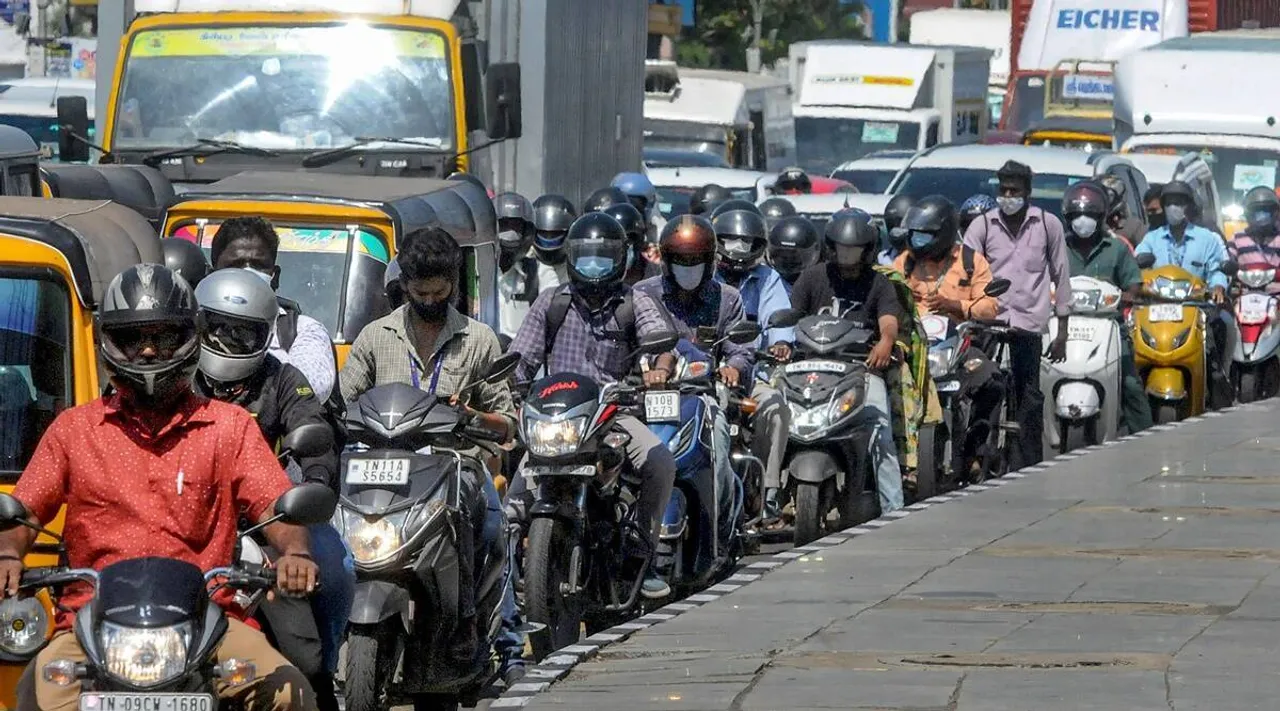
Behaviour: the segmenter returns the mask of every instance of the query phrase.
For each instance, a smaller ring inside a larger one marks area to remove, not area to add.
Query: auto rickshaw
[[[97,399],[105,382],[99,369],[93,316],[106,285],[122,270],[139,263],[164,261],[157,235],[144,218],[127,208],[105,201],[0,197],[0,332],[0,490],[9,494],[43,433],[58,412]],[[48,595],[42,591],[33,600],[7,599],[0,606],[0,708],[14,709],[16,684],[25,667],[52,632],[53,612]],[[56,541],[42,534],[25,562],[28,567],[59,564]],[[48,527],[55,532],[62,531],[63,517],[61,513]]]
[[[1046,77],[1043,117],[1034,123],[1023,133],[1021,142],[1025,145],[1048,145],[1082,149],[1087,151],[1111,150],[1113,146],[1113,62],[1099,62],[1075,60],[1063,60]]]
[[[368,323],[390,312],[383,290],[385,270],[403,235],[425,226],[441,225],[455,237],[466,254],[459,311],[496,328],[498,319],[496,217],[487,193],[469,182],[397,177],[336,175],[322,173],[249,171],[182,193],[168,211],[162,235],[189,239],[208,251],[223,220],[240,216],[262,216],[272,222],[280,238],[278,261],[281,271],[278,294],[301,304],[305,313],[326,325],[337,348],[340,367],[355,338]]]
[[[1142,272],[1144,291],[1151,295],[1152,301],[1134,306],[1131,314],[1132,338],[1137,369],[1144,382],[1156,424],[1163,424],[1202,414],[1208,407],[1208,341],[1205,282],[1177,265],[1171,264],[1147,269]],[[1140,264],[1149,266],[1149,260],[1140,260]]]
[[[0,195],[13,196],[40,196],[39,164],[41,149],[30,135],[16,127],[0,124],[0,190]]]
[[[46,164],[41,166],[41,186],[44,197],[92,200],[109,200],[134,210],[144,216],[158,233],[163,224],[165,213],[176,197],[173,185],[159,170],[147,166],[129,165]]]

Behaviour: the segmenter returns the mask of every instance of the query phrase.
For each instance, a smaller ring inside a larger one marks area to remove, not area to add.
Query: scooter
[[[1246,403],[1271,397],[1280,392],[1280,326],[1277,322],[1280,315],[1280,299],[1267,293],[1267,288],[1276,278],[1278,270],[1268,265],[1246,265],[1238,271],[1235,278],[1238,289],[1235,306],[1236,323],[1239,333],[1235,341],[1231,374],[1239,400]]]
[[[655,566],[677,594],[706,585],[729,571],[743,553],[744,472],[730,472],[727,481],[716,467],[714,428],[716,408],[727,409],[731,396],[725,386],[715,380],[714,366],[721,341],[693,344],[683,339],[676,349],[681,354],[676,369],[677,376],[669,385],[679,393],[678,402],[662,401],[662,407],[646,408],[646,423],[675,456],[677,469],[676,478],[660,530]],[[725,339],[742,344],[755,342],[761,329],[748,321],[733,326]]]
[[[1209,345],[1206,309],[1215,306],[1204,300],[1206,283],[1175,264],[1152,268],[1154,257],[1148,254],[1139,255],[1139,266],[1143,268],[1145,303],[1136,304],[1130,313],[1136,364],[1151,399],[1154,419],[1157,424],[1173,422],[1203,413],[1208,409]]]
[[[1071,277],[1073,309],[1067,323],[1068,333],[1066,360],[1060,363],[1052,363],[1047,358],[1041,359],[1041,389],[1050,404],[1045,410],[1044,445],[1061,453],[1116,438],[1119,426],[1122,379],[1122,335],[1119,318],[1121,290],[1108,282],[1085,276]],[[1057,336],[1059,319],[1050,319],[1049,331],[1044,337],[1044,348],[1048,348]]]

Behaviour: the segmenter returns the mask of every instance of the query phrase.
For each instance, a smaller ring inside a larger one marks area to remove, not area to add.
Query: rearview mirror
[[[487,132],[491,140],[498,140],[518,138],[522,135],[521,74],[519,63],[497,63],[489,66],[485,76]]]
[[[1140,269],[1149,269],[1153,267],[1156,261],[1154,254],[1148,253],[1136,254],[1136,260]]]
[[[288,433],[281,442],[281,451],[287,451],[295,457],[311,457],[323,455],[334,448],[334,435],[332,429],[328,425],[317,423],[310,423],[298,427]]]
[[[1239,270],[1239,263],[1233,259],[1227,259],[1220,265],[1220,271],[1228,277],[1234,277]]]
[[[772,313],[767,322],[766,328],[772,329],[777,328],[787,328],[792,327],[799,323],[803,313],[795,309],[781,309]]]
[[[56,107],[58,126],[59,159],[63,162],[88,162],[90,155],[88,141],[89,125],[87,98],[82,96],[62,96],[57,98]]]
[[[1012,285],[1010,279],[998,278],[993,280],[984,288],[984,294],[989,297],[999,297],[1008,291]]]
[[[640,353],[649,354],[657,354],[669,351],[675,348],[679,341],[679,337],[676,333],[668,331],[662,331],[649,334],[640,338],[638,344]]]
[[[337,505],[337,496],[328,486],[316,483],[305,483],[293,487],[280,496],[276,501],[274,511],[284,522],[299,525],[313,525],[328,522],[332,517]]]
[[[0,525],[7,526],[20,523],[28,519],[28,513],[26,507],[17,499],[11,495],[0,492]]]
[[[508,353],[496,359],[490,366],[484,377],[484,381],[489,384],[495,384],[507,379],[513,373],[520,362],[521,358],[520,353]]]
[[[730,328],[727,334],[727,339],[733,343],[743,345],[751,343],[758,339],[762,331],[758,324],[748,321],[743,320],[736,323]]]

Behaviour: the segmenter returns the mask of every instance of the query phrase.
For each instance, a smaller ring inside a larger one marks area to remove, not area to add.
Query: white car
[[[95,104],[96,88],[95,80],[85,79],[34,77],[33,78],[13,79],[0,81],[0,102],[41,102],[52,108],[56,105],[56,98],[63,96],[84,96],[91,112]]]
[[[916,152],[909,150],[891,150],[875,152],[864,157],[844,163],[831,172],[831,178],[845,181],[855,186],[859,192],[864,194],[887,193],[894,178],[910,161]]]
[[[645,172],[657,190],[660,211],[664,217],[687,213],[689,206],[689,201],[693,193],[703,186],[714,183],[728,189],[734,197],[756,202],[758,193],[757,186],[761,179],[773,176],[762,172],[726,168],[688,167],[676,168],[648,168]]]
[[[822,232],[833,213],[846,208],[855,208],[863,210],[877,220],[882,220],[885,207],[892,197],[888,194],[878,193],[830,193],[822,194],[788,195],[776,196],[791,202],[798,214],[805,216]]]

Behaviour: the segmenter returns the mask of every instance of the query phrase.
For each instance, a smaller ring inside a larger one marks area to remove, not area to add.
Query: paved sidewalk
[[[594,711],[760,711],[820,709],[1005,710],[1226,711],[1280,707],[1280,404],[1271,401],[1101,449],[988,491],[932,507],[832,548],[802,558],[735,592],[643,631],[583,663],[524,708]]]

